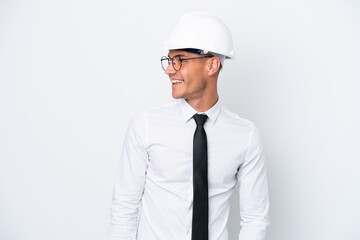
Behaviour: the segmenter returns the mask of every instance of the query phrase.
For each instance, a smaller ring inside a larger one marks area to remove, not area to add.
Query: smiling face
[[[201,58],[197,59],[186,60],[182,61],[182,66],[180,70],[176,71],[170,63],[165,72],[169,76],[172,86],[172,96],[175,98],[183,98],[189,100],[193,100],[198,98],[202,98],[204,95],[208,93],[208,72],[207,70],[208,66],[207,62],[208,58]],[[197,57],[202,56],[197,54],[187,52],[179,50],[170,50],[168,56],[171,58],[175,56],[179,56],[183,59]]]

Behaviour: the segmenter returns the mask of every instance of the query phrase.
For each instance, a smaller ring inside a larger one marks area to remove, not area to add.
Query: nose
[[[174,68],[172,64],[170,63],[167,67],[165,71],[165,72],[168,76],[173,75],[177,72]]]

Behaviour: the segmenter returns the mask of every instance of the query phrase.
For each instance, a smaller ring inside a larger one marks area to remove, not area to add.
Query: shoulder
[[[179,110],[178,105],[176,101],[172,100],[172,101],[167,102],[157,106],[148,108],[144,110],[142,110],[136,113],[136,114],[131,121],[130,126],[146,125],[146,121],[147,122],[152,119],[160,119],[167,118],[167,117],[179,112]]]
[[[222,105],[221,113],[219,117],[220,118],[219,120],[225,123],[233,126],[236,127],[244,129],[247,129],[251,131],[255,130],[256,128],[255,124],[251,121],[245,118],[241,117],[236,113],[223,106]]]
[[[255,150],[259,152],[262,148],[262,145],[261,136],[259,131],[256,125],[251,121],[247,119],[241,117],[237,114],[223,107],[222,110],[222,115],[224,119],[228,122],[228,126],[230,126],[233,131],[233,133],[237,134],[239,136],[243,136],[247,143],[249,153],[250,153]]]

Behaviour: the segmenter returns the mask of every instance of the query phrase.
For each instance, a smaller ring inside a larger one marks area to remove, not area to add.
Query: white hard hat
[[[194,12],[192,13],[188,13],[182,16],[180,20],[173,30],[167,41],[165,41],[164,48],[168,50],[183,49],[189,49],[187,48],[203,50],[204,53],[213,53],[224,56],[227,58],[233,58],[233,42],[230,30],[222,21],[208,13],[200,12]]]

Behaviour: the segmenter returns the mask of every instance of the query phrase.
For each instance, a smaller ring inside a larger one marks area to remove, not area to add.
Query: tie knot
[[[193,117],[198,127],[199,126],[203,126],[206,121],[208,117],[207,115],[203,114],[195,114]]]

